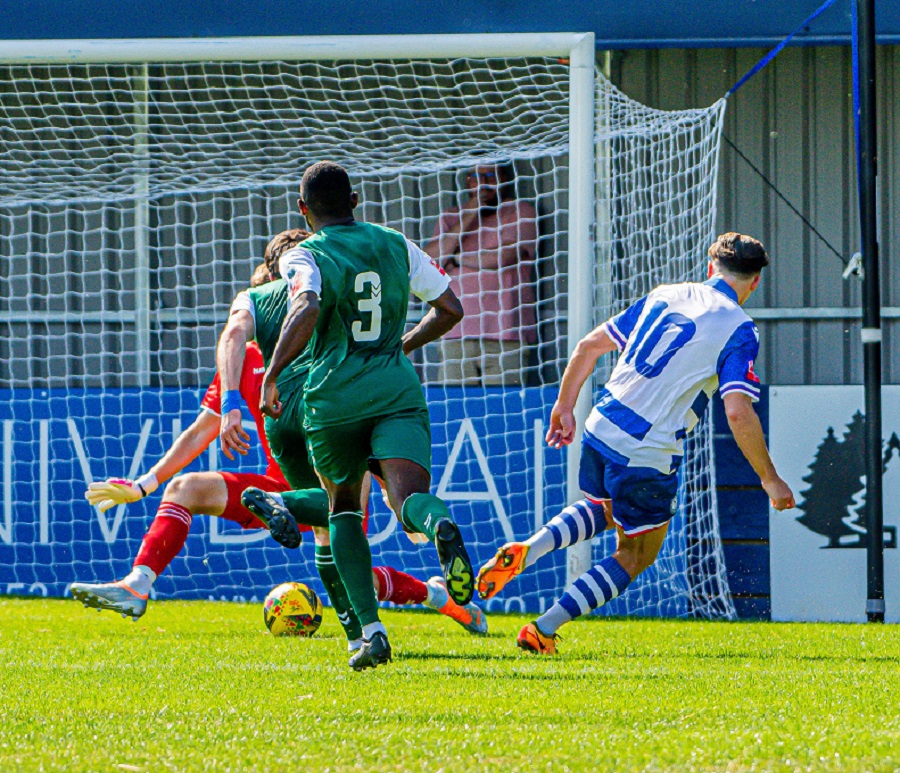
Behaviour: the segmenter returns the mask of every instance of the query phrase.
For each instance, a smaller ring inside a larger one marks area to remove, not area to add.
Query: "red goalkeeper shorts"
[[[247,487],[255,487],[268,492],[280,493],[290,490],[290,486],[284,481],[277,478],[259,474],[249,473],[235,473],[219,471],[226,485],[227,491],[227,501],[225,509],[220,517],[239,524],[242,528],[247,529],[266,528],[264,524],[253,514],[241,504],[241,494]],[[310,531],[310,527],[303,525],[299,525],[299,531]]]

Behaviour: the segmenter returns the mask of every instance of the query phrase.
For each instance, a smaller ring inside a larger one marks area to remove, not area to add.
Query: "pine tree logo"
[[[836,439],[833,427],[829,427],[825,438],[819,446],[807,476],[801,479],[810,486],[800,493],[804,499],[797,507],[804,513],[796,520],[811,531],[828,538],[828,543],[822,548],[865,548],[867,532],[865,521],[865,482],[864,437],[865,417],[858,410],[847,425],[843,440]],[[896,451],[900,457],[900,439],[895,432],[886,444],[883,459],[883,468],[885,472]],[[884,526],[884,548],[897,548],[897,527]]]

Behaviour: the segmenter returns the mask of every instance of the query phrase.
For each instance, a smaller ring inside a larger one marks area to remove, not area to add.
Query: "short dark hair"
[[[251,276],[250,285],[253,288],[261,286],[271,281],[272,281],[272,276],[266,264],[261,262],[254,270]]]
[[[353,206],[351,201],[352,189],[348,173],[342,166],[334,162],[322,161],[314,164],[305,170],[300,185],[300,196],[315,217],[335,217],[352,216]]]
[[[729,232],[719,236],[709,248],[708,255],[725,269],[731,273],[746,277],[751,277],[761,272],[763,268],[769,265],[770,259],[763,245],[760,241],[749,236],[734,232]]]
[[[264,255],[264,264],[270,275],[276,278],[280,277],[278,265],[281,257],[285,252],[301,243],[310,236],[309,232],[303,229],[296,228],[284,231],[275,236],[269,243],[266,248]]]

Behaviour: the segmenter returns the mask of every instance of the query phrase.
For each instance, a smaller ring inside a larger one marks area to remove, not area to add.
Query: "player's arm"
[[[428,302],[431,308],[415,327],[406,333],[403,337],[403,352],[408,354],[430,342],[436,340],[448,332],[462,320],[464,314],[461,302],[452,289],[448,287],[441,295]]]
[[[206,450],[219,433],[219,417],[206,410],[201,410],[194,422],[182,432],[162,458],[151,468],[150,473],[155,475],[160,485],[178,473],[201,455]]]
[[[755,325],[749,320],[734,331],[720,354],[717,370],[720,393],[722,397],[729,426],[739,447],[757,474],[774,507],[778,510],[790,509],[796,505],[790,487],[778,475],[767,449],[761,425],[751,403],[760,396],[760,381],[754,371],[753,366],[759,351],[759,335]]]
[[[202,411],[189,428],[183,431],[164,455],[147,473],[133,481],[116,478],[90,483],[85,496],[91,504],[97,506],[103,512],[117,505],[135,502],[150,494],[197,458],[217,436],[219,428],[219,417],[207,411]]]
[[[562,378],[558,397],[551,412],[550,425],[546,438],[547,444],[556,448],[573,443],[576,430],[574,410],[577,399],[582,387],[593,371],[600,356],[616,350],[617,344],[606,331],[606,322],[593,330],[578,342],[568,362]]]
[[[313,335],[319,314],[319,298],[322,292],[322,278],[313,255],[301,245],[284,253],[279,260],[280,275],[287,281],[290,304],[270,361],[264,376],[259,408],[263,413],[273,418],[279,418],[282,409],[277,388],[277,379],[286,367],[305,349]]]
[[[275,418],[279,417],[282,409],[277,388],[277,379],[283,371],[307,346],[313,334],[319,313],[318,294],[312,291],[306,291],[298,294],[292,301],[263,380],[260,410],[265,414]]]
[[[415,327],[403,335],[403,351],[407,354],[444,335],[462,320],[464,313],[461,303],[455,293],[450,287],[450,280],[446,274],[428,254],[410,241],[406,240],[409,262],[409,275],[410,291],[420,299],[428,303],[431,308]]]
[[[726,416],[732,433],[740,449],[760,478],[763,488],[768,495],[774,508],[779,511],[795,507],[794,496],[789,486],[778,474],[767,449],[761,424],[753,408],[750,396],[742,392],[732,391],[723,396]]]
[[[245,402],[240,392],[240,384],[247,342],[253,339],[255,328],[254,316],[247,303],[252,303],[246,293],[240,293],[232,306],[232,311],[217,345],[216,361],[221,384],[222,395],[221,399],[220,442],[223,453],[230,459],[234,459],[233,451],[246,456],[250,448],[250,437],[243,428],[241,408]]]

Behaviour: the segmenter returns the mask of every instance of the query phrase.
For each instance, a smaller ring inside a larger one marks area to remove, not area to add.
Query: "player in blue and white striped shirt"
[[[676,507],[677,473],[683,457],[683,441],[698,422],[717,387],[722,395],[731,431],[778,511],[795,506],[793,492],[777,474],[765,444],[762,428],[752,406],[759,396],[759,381],[752,368],[759,349],[757,328],[741,307],[757,287],[769,259],[761,242],[744,235],[726,232],[709,249],[709,282],[662,285],[594,330],[579,342],[568,364],[551,415],[547,444],[557,448],[572,443],[575,436],[574,406],[580,390],[602,355],[618,349],[620,357],[584,428],[579,485],[587,498],[571,505],[525,542],[507,544],[481,569],[476,586],[482,598],[491,598],[511,579],[548,552],[585,540],[610,527],[617,530],[617,550],[576,580],[551,609],[521,630],[517,642],[523,649],[548,654],[555,653],[555,632],[565,623],[603,605],[624,591],[633,579],[655,562]]]

